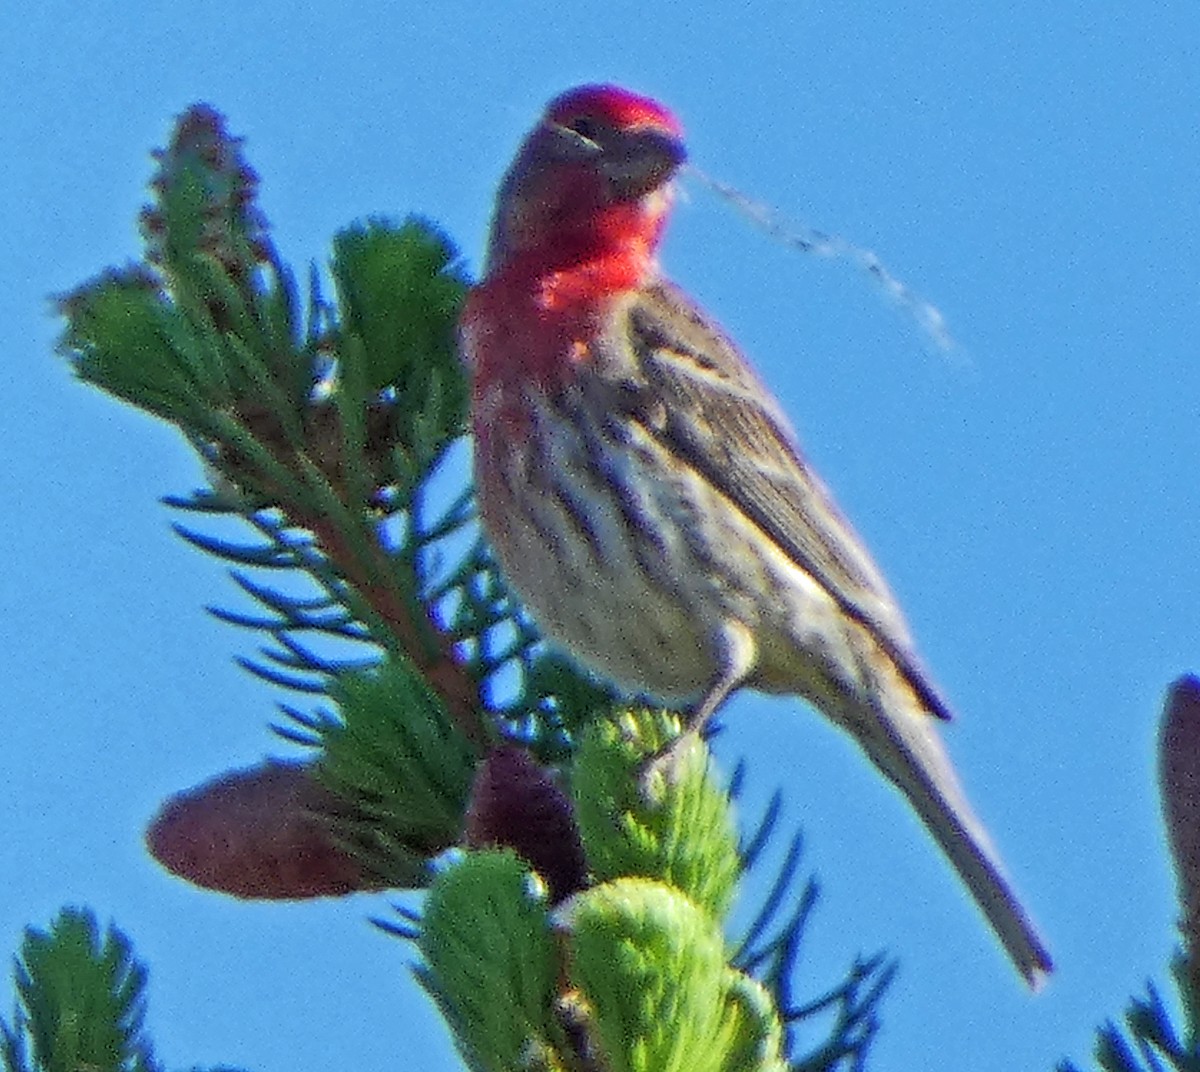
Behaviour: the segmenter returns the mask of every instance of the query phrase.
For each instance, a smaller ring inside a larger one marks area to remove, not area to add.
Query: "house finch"
[[[613,86],[582,86],[555,99],[523,144],[500,187],[483,281],[468,296],[460,327],[463,351],[471,368],[475,474],[483,522],[505,573],[548,637],[598,674],[634,692],[686,710],[696,728],[739,686],[800,695],[849,732],[879,769],[902,790],[964,881],[1021,974],[1034,986],[1051,967],[1050,956],[1014,892],[988,836],[968,803],[934,726],[951,713],[919,661],[897,602],[859,540],[801,454],[785,416],[730,339],[681,292],[662,278],[655,255],[672,199],[671,179],[685,158],[680,124],[661,104]]]

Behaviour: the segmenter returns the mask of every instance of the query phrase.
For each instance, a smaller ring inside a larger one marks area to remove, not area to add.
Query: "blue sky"
[[[172,118],[194,99],[214,103],[246,138],[279,246],[295,265],[324,260],[334,230],[365,214],[419,211],[440,222],[478,265],[495,184],[522,134],[551,95],[581,81],[614,80],[667,101],[683,118],[697,166],[794,218],[868,247],[945,313],[960,350],[941,356],[849,266],[802,256],[765,236],[694,181],[686,182],[664,253],[665,266],[740,340],[792,416],[810,455],[888,574],[935,674],[962,715],[946,733],[961,773],[1050,941],[1061,969],[1042,996],[1028,997],[909,810],[838,734],[800,705],[743,694],[728,708],[721,757],[751,760],[753,804],[781,785],[825,894],[809,935],[801,992],[821,989],[859,952],[891,949],[904,969],[887,1002],[873,1069],[1049,1069],[1060,1055],[1087,1056],[1095,1023],[1119,1012],[1148,976],[1165,983],[1176,912],[1153,780],[1155,731],[1164,687],[1183,670],[1200,670],[1200,127],[1200,10],[1190,0],[1146,5],[1064,3],[1025,10],[952,4],[648,4],[617,0],[553,4],[238,3],[82,5],[46,0],[0,33],[7,150],[0,180],[7,280],[0,293],[7,463],[0,472],[5,747],[0,750],[0,821],[6,833],[0,900],[0,954],[65,903],[87,903],[129,932],[151,970],[150,1027],[169,1066],[225,1062],[258,1070],[459,1068],[442,1024],[407,972],[411,951],[365,924],[380,899],[287,906],[244,905],[194,890],[160,872],[140,847],[143,826],[166,794],[283,749],[266,728],[278,696],[232,664],[252,639],[205,616],[204,604],[234,601],[221,569],[172,537],[157,496],[196,487],[201,473],[177,435],[75,383],[51,351],[57,330],[46,296],[139,253],[134,219]]]

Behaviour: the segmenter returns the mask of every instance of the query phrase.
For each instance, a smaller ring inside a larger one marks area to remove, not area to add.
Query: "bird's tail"
[[[937,730],[935,720],[923,710],[907,686],[898,681],[876,693],[869,703],[869,712],[859,707],[845,722],[872,761],[902,790],[965,884],[1019,972],[1033,989],[1038,990],[1053,966],[1049,952],[1013,888],[985,828],[969,804]]]

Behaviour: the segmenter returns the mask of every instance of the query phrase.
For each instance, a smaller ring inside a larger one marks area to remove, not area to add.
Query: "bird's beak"
[[[635,200],[666,184],[687,158],[686,150],[680,138],[656,129],[642,129],[622,133],[619,138],[604,147],[602,166],[612,185],[617,200]]]

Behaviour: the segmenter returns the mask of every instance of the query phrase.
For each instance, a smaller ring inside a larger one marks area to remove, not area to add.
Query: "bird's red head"
[[[678,119],[662,105],[653,99],[635,94],[611,84],[589,84],[567,91],[551,101],[546,110],[545,121],[569,126],[580,121],[604,122],[614,128],[635,129],[655,129],[664,134],[680,140],[684,134]]]
[[[598,258],[628,255],[650,263],[670,205],[670,180],[686,158],[681,125],[669,111],[655,101],[611,85],[585,85],[556,97],[522,146],[500,189],[489,250],[488,275],[522,264],[533,272],[561,271]]]

